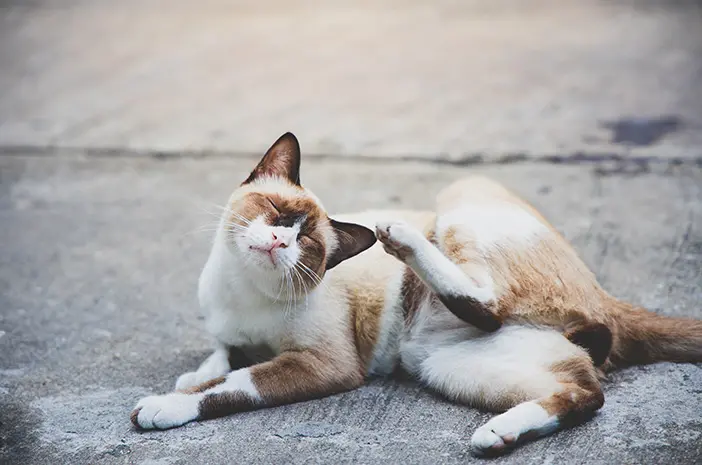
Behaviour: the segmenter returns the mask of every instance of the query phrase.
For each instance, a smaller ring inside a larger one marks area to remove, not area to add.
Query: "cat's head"
[[[295,289],[309,291],[317,285],[326,271],[372,246],[376,239],[372,231],[360,225],[335,221],[329,217],[318,198],[300,184],[300,149],[298,141],[292,133],[286,133],[271,146],[243,184],[232,195],[222,221],[222,226],[229,249],[237,258],[239,262],[254,278],[268,280],[272,285],[276,282],[292,282]]]

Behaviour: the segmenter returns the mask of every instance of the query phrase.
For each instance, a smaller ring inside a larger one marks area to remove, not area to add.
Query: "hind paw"
[[[559,428],[560,424],[556,416],[549,415],[541,406],[534,402],[525,402],[500,415],[494,417],[484,425],[477,429],[471,439],[471,445],[473,453],[478,456],[499,454],[507,451],[523,441],[544,436],[553,432]]]
[[[486,425],[476,430],[471,439],[471,446],[472,450],[475,454],[480,456],[485,455],[494,455],[502,453],[512,446],[513,446],[517,439],[513,433],[503,432],[504,436],[502,436],[490,428]]]

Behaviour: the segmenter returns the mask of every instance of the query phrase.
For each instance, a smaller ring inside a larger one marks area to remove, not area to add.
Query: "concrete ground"
[[[214,221],[205,211],[215,211],[254,164],[254,158],[161,159],[132,157],[99,157],[66,153],[52,157],[20,156],[0,158],[2,177],[0,200],[0,282],[2,286],[1,388],[2,450],[8,463],[463,463],[471,461],[467,448],[469,436],[490,415],[442,401],[404,381],[377,381],[357,391],[322,400],[238,415],[166,432],[134,432],[127,416],[140,395],[170,390],[177,375],[194,368],[207,354],[208,345],[199,320],[195,296],[196,277],[204,262],[211,232],[197,232]],[[609,291],[664,314],[702,317],[702,170],[694,166],[656,166],[638,174],[614,173],[592,167],[532,164],[461,167],[413,162],[358,162],[310,159],[303,162],[303,180],[335,211],[381,206],[431,207],[431,196],[444,184],[465,174],[479,172],[500,179],[536,203],[573,242]],[[606,388],[607,404],[591,423],[527,446],[497,463],[698,463],[702,455],[702,366],[660,364],[621,371]]]
[[[320,400],[243,414],[164,432],[134,432],[128,418],[132,406],[145,394],[170,390],[178,374],[193,369],[207,354],[208,345],[195,301],[196,278],[205,260],[217,206],[243,180],[261,152],[284,130],[296,131],[304,149],[302,179],[333,212],[376,207],[430,208],[434,193],[450,181],[473,172],[496,177],[537,205],[575,246],[609,292],[664,314],[702,318],[702,11],[695,1],[496,1],[274,2],[262,6],[225,2],[65,0],[0,1],[0,464],[409,463],[477,463],[467,449],[470,435],[490,415],[441,400],[405,379],[376,380],[360,390]],[[524,447],[494,463],[525,464],[700,463],[702,459],[702,365],[666,363],[617,371],[605,386],[606,405],[591,422]]]

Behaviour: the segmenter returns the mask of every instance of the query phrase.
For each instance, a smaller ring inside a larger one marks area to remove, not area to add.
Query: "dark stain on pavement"
[[[678,130],[683,127],[683,123],[682,119],[676,116],[662,116],[664,117],[650,118],[645,117],[635,118],[624,118],[619,120],[602,122],[601,126],[606,129],[612,131],[611,143],[633,146],[648,146],[656,143],[665,136]]]

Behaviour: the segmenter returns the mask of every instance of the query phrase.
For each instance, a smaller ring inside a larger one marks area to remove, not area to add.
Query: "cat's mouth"
[[[270,246],[255,246],[251,245],[249,249],[260,255],[265,256],[267,260],[269,260],[273,267],[276,268],[277,266],[277,261],[275,257],[275,252],[278,248],[274,245]]]

